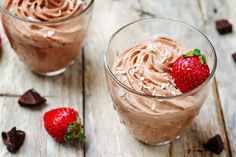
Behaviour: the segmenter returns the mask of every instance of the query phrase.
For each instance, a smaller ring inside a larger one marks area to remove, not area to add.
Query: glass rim
[[[6,9],[6,7],[2,4],[4,3],[0,2],[0,10],[4,13],[10,16],[19,20],[35,24],[52,24],[64,22],[75,18],[83,15],[88,10],[92,7],[95,0],[91,0],[88,5],[87,5],[85,9],[83,9],[80,13],[73,16],[57,20],[45,21],[37,21],[25,18],[20,17],[15,15]]]
[[[184,22],[172,19],[164,18],[152,18],[148,19],[143,19],[134,21],[123,26],[114,33],[112,35],[109,39],[108,43],[105,48],[103,59],[104,59],[104,66],[109,75],[112,79],[114,81],[123,88],[128,91],[137,95],[146,97],[153,98],[158,100],[163,99],[172,99],[189,96],[190,95],[198,91],[207,85],[214,76],[216,70],[217,62],[217,56],[214,48],[211,42],[210,41],[203,33],[193,26],[190,25]],[[116,77],[113,73],[108,64],[107,58],[109,51],[109,47],[112,41],[117,34],[129,26],[142,22],[149,22],[152,21],[167,21],[177,23],[175,24],[180,24],[184,26],[192,29],[199,33],[202,37],[206,39],[206,40],[209,44],[213,54],[214,58],[214,62],[213,67],[211,71],[210,75],[207,80],[206,80],[199,86],[185,93],[180,94],[171,96],[157,96],[143,93],[135,90],[129,87],[124,84],[118,79]]]

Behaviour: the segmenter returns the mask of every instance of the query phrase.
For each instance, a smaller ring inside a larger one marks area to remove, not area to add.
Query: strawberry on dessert
[[[185,46],[185,44],[167,37],[157,37],[138,44],[125,50],[129,46],[121,47],[124,51],[117,54],[112,54],[120,49],[120,46],[111,46],[108,52],[113,55],[111,60],[107,58],[109,63],[113,61],[112,72],[117,80],[113,79],[113,75],[107,79],[109,90],[114,101],[114,107],[120,117],[122,125],[123,123],[128,128],[130,133],[139,140],[145,143],[154,145],[166,143],[175,140],[190,125],[193,120],[199,113],[200,109],[207,97],[207,90],[209,86],[193,94],[180,95],[183,93],[193,89],[203,83],[209,76],[210,69],[212,68],[212,57],[209,56],[209,65],[206,64],[206,58],[197,48],[189,52],[189,44]],[[199,48],[203,48],[200,44]],[[185,54],[182,52],[188,52]],[[111,65],[105,65],[108,67]],[[110,70],[106,68],[108,72]]]
[[[44,114],[44,124],[46,131],[47,129],[48,134],[52,136],[56,141],[61,142],[68,142],[81,141],[85,140],[85,136],[83,132],[83,127],[82,125],[77,111],[71,108],[65,107],[60,107],[62,108],[57,108],[49,111]]]
[[[201,54],[200,50],[196,49],[186,53],[178,58],[173,64],[172,67],[172,78],[173,78],[177,88],[179,88],[180,91],[184,93],[189,91],[197,87],[203,83],[209,76],[210,75],[210,71],[208,66],[206,63],[206,57],[202,54]]]

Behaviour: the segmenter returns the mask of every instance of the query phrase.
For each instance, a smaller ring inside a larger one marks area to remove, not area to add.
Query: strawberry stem
[[[86,137],[85,137],[83,129],[83,126],[81,124],[79,118],[76,122],[70,123],[68,125],[67,131],[65,135],[64,136],[64,140],[68,142],[73,142],[77,140],[82,141],[84,141]]]
[[[182,55],[185,57],[186,57],[198,56],[199,58],[201,63],[204,64],[207,62],[205,55],[201,54],[201,51],[199,49],[195,49],[193,50],[188,52]]]

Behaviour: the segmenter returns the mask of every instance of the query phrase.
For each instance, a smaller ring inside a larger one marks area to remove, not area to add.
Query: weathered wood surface
[[[26,133],[26,139],[21,149],[16,155],[12,155],[6,151],[7,150],[0,139],[0,157],[16,156],[23,157],[49,157],[53,156],[62,157],[68,156],[75,157],[84,155],[84,150],[83,145],[72,147],[65,145],[60,145],[53,140],[45,131],[42,118],[44,113],[52,108],[55,108],[61,106],[69,106],[78,109],[80,112],[81,118],[83,118],[83,109],[82,86],[82,56],[78,61],[78,62],[62,75],[55,77],[41,77],[29,72],[27,68],[17,59],[6,38],[1,29],[1,35],[3,38],[3,44],[0,65],[1,76],[0,81],[0,131],[8,131],[14,126],[25,131]],[[47,99],[47,105],[40,108],[31,109],[20,107],[17,102],[19,97],[27,90],[32,88],[35,89]]]
[[[193,1],[181,0],[183,1],[161,0],[148,0],[150,1],[142,0],[125,0],[115,1],[109,0],[105,1],[97,1],[95,5],[94,15],[92,25],[97,25],[90,30],[89,41],[85,48],[85,72],[86,76],[85,83],[85,89],[86,93],[85,98],[85,116],[86,130],[88,137],[88,142],[86,146],[86,156],[108,156],[141,157],[145,156],[152,157],[156,156],[183,157],[183,156],[190,157],[215,156],[203,149],[203,143],[210,137],[220,133],[223,138],[225,149],[223,153],[219,156],[232,156],[228,143],[228,138],[226,133],[224,119],[222,115],[220,98],[218,96],[217,82],[213,81],[213,86],[208,98],[198,118],[196,119],[191,128],[186,131],[182,136],[180,140],[165,146],[160,147],[156,146],[147,146],[135,140],[120,123],[117,115],[112,107],[112,102],[107,91],[103,91],[106,88],[105,77],[101,72],[103,55],[104,48],[111,34],[121,26],[134,20],[142,18],[150,18],[161,17],[172,18],[184,21],[203,30],[205,29],[205,22],[203,10],[201,8],[201,3],[197,0]],[[207,12],[213,12],[213,10],[208,9]]]
[[[218,90],[220,98],[220,102],[222,107],[223,114],[225,121],[226,128],[230,146],[231,146],[232,156],[236,156],[236,105],[235,99],[236,91],[236,83],[234,82],[236,77],[236,65],[231,56],[236,51],[236,47],[235,28],[234,26],[234,33],[229,35],[221,36],[214,29],[215,25],[214,20],[222,18],[228,19],[236,27],[236,12],[235,8],[236,4],[236,1],[232,0],[218,0],[220,1],[211,0],[207,1],[201,0],[201,7],[203,14],[204,21],[205,25],[204,26],[204,33],[206,33],[211,40],[217,52],[218,58],[218,69],[216,75]],[[217,7],[217,13],[209,12],[206,10],[212,10]]]
[[[235,69],[235,65],[230,55],[236,48],[232,43],[235,41],[234,34],[223,37],[218,35],[214,27],[214,19],[224,17],[230,17],[231,21],[236,25],[234,19],[236,2],[233,0],[208,1],[202,0],[179,0],[177,1],[169,0],[95,0],[94,12],[86,44],[84,50],[77,63],[62,75],[50,78],[44,77],[40,77],[31,73],[18,61],[5,36],[1,29],[0,32],[3,37],[3,48],[0,63],[0,69],[1,73],[0,82],[0,131],[4,130],[8,130],[13,126],[26,131],[27,135],[25,143],[18,153],[14,156],[27,157],[35,156],[46,157],[82,156],[95,157],[192,157],[206,157],[217,156],[203,149],[203,144],[210,137],[216,134],[220,134],[223,138],[225,149],[219,156],[224,157],[232,157],[236,156],[236,144],[234,139],[236,138],[236,116],[236,111],[233,100],[236,93],[233,89],[236,84],[232,83],[236,74]],[[202,109],[200,114],[191,127],[183,134],[179,140],[164,146],[148,146],[141,143],[134,139],[120,122],[118,116],[113,109],[111,100],[107,89],[103,65],[103,53],[109,38],[112,33],[125,24],[143,18],[154,18],[157,17],[162,17],[175,19],[184,21],[200,29],[210,38],[217,50],[219,61],[217,74],[208,98]],[[43,113],[50,109],[59,106],[69,106],[77,108],[84,119],[87,141],[84,148],[83,146],[72,147],[58,144],[48,136],[43,127],[42,118]],[[18,97],[25,91],[33,87],[48,99],[48,105],[41,108],[32,110],[30,109],[19,107],[17,103]],[[0,141],[0,157],[4,157],[13,156],[7,152],[4,145]],[[215,15],[213,11],[216,6],[219,12]]]

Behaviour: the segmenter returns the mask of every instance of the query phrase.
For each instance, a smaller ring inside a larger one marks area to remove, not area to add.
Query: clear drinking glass
[[[14,50],[21,61],[26,64],[29,69],[34,72],[38,74],[43,75],[50,76],[59,74],[65,71],[69,65],[73,64],[80,51],[84,41],[89,23],[93,5],[94,0],[83,0],[84,4],[79,13],[75,15],[72,15],[73,9],[69,8],[69,1],[51,1],[49,0],[42,1],[34,0],[36,1],[28,0],[27,6],[24,6],[24,12],[22,11],[23,6],[18,8],[14,10],[6,9],[7,5],[10,0],[2,0],[0,3],[0,9],[2,13],[2,21],[3,27],[11,45]],[[54,3],[66,3],[60,7],[62,8],[53,9],[49,7],[40,8],[40,3],[47,3],[49,4]],[[56,16],[62,16],[65,15],[66,17],[57,19],[53,18],[48,20],[44,20],[45,17],[50,18]],[[37,19],[28,17],[27,18],[27,14],[35,14],[36,13]],[[17,16],[17,14],[24,14],[23,17]],[[15,3],[19,2],[16,0],[11,0]],[[71,12],[71,16],[67,16],[66,11],[69,15]]]
[[[126,126],[133,136],[144,143],[158,145],[168,143],[178,138],[181,133],[187,128],[188,128],[193,120],[199,113],[200,109],[207,97],[216,68],[217,60],[215,51],[212,45],[205,35],[190,25],[178,21],[167,19],[150,19],[133,22],[123,27],[113,34],[110,40],[104,55],[104,62],[108,87],[114,104],[114,108],[118,113],[122,123]],[[201,50],[206,56],[208,65],[210,69],[210,76],[205,82],[198,87],[186,93],[173,96],[155,96],[146,94],[136,91],[125,85],[120,81],[116,77],[112,70],[113,65],[116,58],[119,54],[139,44],[154,38],[165,36],[184,44],[188,48],[192,49],[197,48]],[[180,103],[189,106],[177,112],[167,113],[163,114],[158,112],[152,112],[151,108],[154,106],[162,106],[168,110],[168,105]]]

